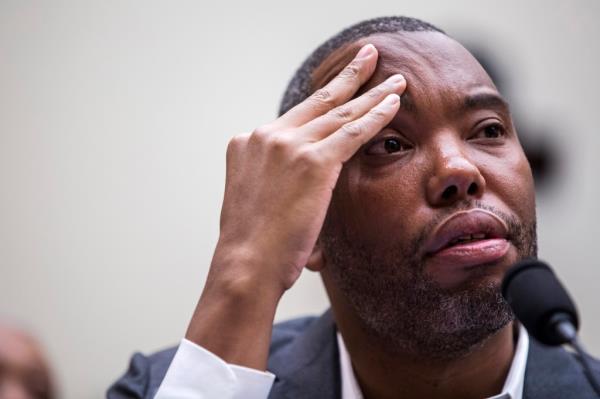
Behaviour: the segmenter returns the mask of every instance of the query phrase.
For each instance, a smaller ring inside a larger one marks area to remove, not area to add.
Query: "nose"
[[[434,169],[427,183],[427,200],[434,207],[438,207],[451,205],[462,200],[477,199],[481,198],[485,190],[486,182],[478,167],[465,156],[457,145],[446,142],[439,147],[435,152],[434,157]]]

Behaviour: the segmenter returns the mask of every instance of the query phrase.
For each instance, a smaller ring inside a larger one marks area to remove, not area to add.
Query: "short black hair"
[[[391,16],[387,17],[379,17],[363,21],[349,27],[340,32],[319,46],[302,64],[290,81],[280,104],[279,115],[282,115],[294,106],[303,101],[311,94],[312,80],[311,76],[314,70],[333,52],[346,44],[354,42],[360,39],[374,34],[387,33],[429,31],[437,32],[445,34],[442,30],[427,22],[414,18],[402,16]]]

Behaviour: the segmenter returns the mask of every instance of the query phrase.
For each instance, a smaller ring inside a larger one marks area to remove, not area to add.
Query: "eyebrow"
[[[400,96],[401,104],[401,109],[414,114],[417,112],[417,109],[413,99],[410,93],[406,91]]]
[[[479,109],[498,109],[504,112],[509,113],[510,108],[508,102],[503,97],[496,93],[488,92],[482,92],[469,95],[465,97],[462,105],[460,111],[464,112]],[[415,114],[417,113],[417,107],[412,96],[411,96],[410,92],[404,92],[401,96],[401,108],[407,112]]]
[[[465,99],[462,107],[462,111],[467,111],[477,109],[487,109],[494,108],[509,113],[509,104],[503,97],[496,93],[487,92],[483,92],[470,95],[468,95]]]

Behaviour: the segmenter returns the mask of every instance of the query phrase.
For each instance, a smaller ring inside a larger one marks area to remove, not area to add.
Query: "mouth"
[[[453,239],[446,244],[442,249],[448,247],[474,242],[492,238],[496,238],[497,237],[492,237],[485,233],[477,233],[473,234],[465,234]]]
[[[499,260],[508,252],[510,245],[508,238],[508,228],[504,221],[491,212],[481,209],[472,209],[472,210],[455,213],[440,224],[433,232],[426,244],[426,255],[438,263],[449,266],[472,266],[491,263]]]

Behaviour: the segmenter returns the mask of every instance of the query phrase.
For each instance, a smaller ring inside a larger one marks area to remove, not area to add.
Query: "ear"
[[[317,241],[309,258],[306,265],[306,268],[314,272],[318,272],[322,271],[325,267],[325,260],[320,246],[319,241]]]

